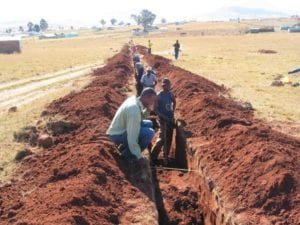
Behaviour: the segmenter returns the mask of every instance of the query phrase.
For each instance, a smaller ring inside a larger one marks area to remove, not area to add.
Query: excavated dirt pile
[[[72,93],[52,103],[44,114],[52,116],[59,115],[76,125],[76,129],[60,134],[54,135],[54,146],[46,150],[42,150],[35,154],[31,154],[23,159],[14,179],[0,187],[0,224],[36,225],[59,224],[73,224],[77,225],[100,224],[147,224],[156,224],[157,218],[153,194],[148,181],[135,179],[135,176],[140,177],[139,171],[135,171],[119,159],[119,153],[115,147],[105,136],[105,132],[116,110],[126,97],[128,79],[132,77],[133,71],[131,64],[130,52],[126,46],[122,51],[109,60],[104,68],[94,71],[94,79],[92,83],[81,91],[76,93]]]
[[[144,47],[139,46],[139,50],[144,56],[144,61],[153,66],[157,73],[160,81],[164,76],[171,80],[174,92],[178,100],[177,116],[180,121],[178,130],[186,139],[186,150],[188,167],[200,172],[189,172],[198,188],[200,194],[199,201],[203,208],[205,220],[205,224],[256,224],[286,224],[300,224],[300,140],[273,130],[265,123],[254,118],[252,110],[223,96],[224,88],[188,71],[172,65],[170,60],[160,56],[149,55]]]

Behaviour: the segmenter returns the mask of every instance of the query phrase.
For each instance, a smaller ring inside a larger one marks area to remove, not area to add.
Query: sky
[[[120,0],[41,0],[0,0],[1,5],[0,24],[15,21],[27,21],[31,20],[35,23],[39,22],[40,18],[44,18],[48,21],[53,22],[72,21],[76,21],[89,24],[98,24],[101,19],[109,20],[113,18],[120,20],[130,21],[130,15],[139,12],[143,9],[148,9],[156,14],[158,19],[163,17],[170,21],[175,21],[197,19],[202,18],[206,15],[215,11],[219,8],[237,6],[255,8],[263,8],[291,14],[300,14],[300,0],[212,0],[205,1],[203,0],[172,0]]]

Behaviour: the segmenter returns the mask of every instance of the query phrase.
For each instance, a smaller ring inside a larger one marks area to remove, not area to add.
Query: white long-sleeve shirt
[[[144,117],[143,110],[143,105],[139,98],[133,96],[126,99],[123,103],[119,108],[116,113],[106,133],[110,135],[118,135],[123,134],[126,130],[127,134],[127,138],[129,150],[139,159],[142,158],[141,149],[138,143],[138,139],[141,126],[141,122]]]

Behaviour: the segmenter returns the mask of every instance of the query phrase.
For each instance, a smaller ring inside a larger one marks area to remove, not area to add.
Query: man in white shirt
[[[147,73],[143,75],[140,81],[143,86],[143,88],[149,87],[154,88],[157,83],[157,79],[155,74],[150,66],[148,66],[146,72]]]
[[[106,132],[111,140],[118,146],[122,144],[124,146],[124,150],[121,155],[130,161],[140,161],[145,163],[141,153],[151,142],[154,135],[154,131],[152,128],[152,122],[149,120],[144,120],[145,116],[145,112],[153,106],[156,100],[157,96],[155,90],[151,88],[147,88],[142,91],[141,96],[137,97],[133,96],[128,98],[119,108],[116,113],[112,121],[110,126]]]

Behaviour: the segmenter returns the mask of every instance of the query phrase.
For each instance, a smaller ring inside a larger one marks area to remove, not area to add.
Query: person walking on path
[[[140,82],[143,86],[143,88],[145,88],[149,87],[154,88],[157,83],[157,78],[154,71],[153,72],[152,67],[148,66],[146,70],[146,72],[142,77],[140,81]]]
[[[136,162],[140,162],[142,165],[146,165],[147,161],[142,157],[142,151],[150,144],[152,139],[154,135],[154,131],[152,128],[153,125],[151,121],[145,119],[146,112],[152,108],[157,98],[157,95],[154,89],[150,88],[147,88],[142,91],[141,96],[137,97],[133,96],[124,101],[117,111],[106,133],[111,140],[120,148],[124,149],[122,152],[122,157],[132,163]]]
[[[179,55],[180,47],[179,41],[177,39],[174,45],[173,44],[174,49],[175,59],[177,60]]]
[[[148,53],[151,54],[152,52],[152,47],[153,45],[151,41],[149,39],[148,41]]]
[[[155,111],[159,118],[160,127],[159,136],[151,151],[151,158],[154,163],[157,159],[162,147],[163,147],[164,164],[168,164],[168,157],[172,141],[174,124],[175,124],[174,119],[174,113],[176,106],[176,99],[174,95],[170,90],[171,88],[171,84],[170,80],[165,78],[162,82],[162,86],[163,90],[160,91],[157,96],[158,96],[157,101],[155,107]]]

